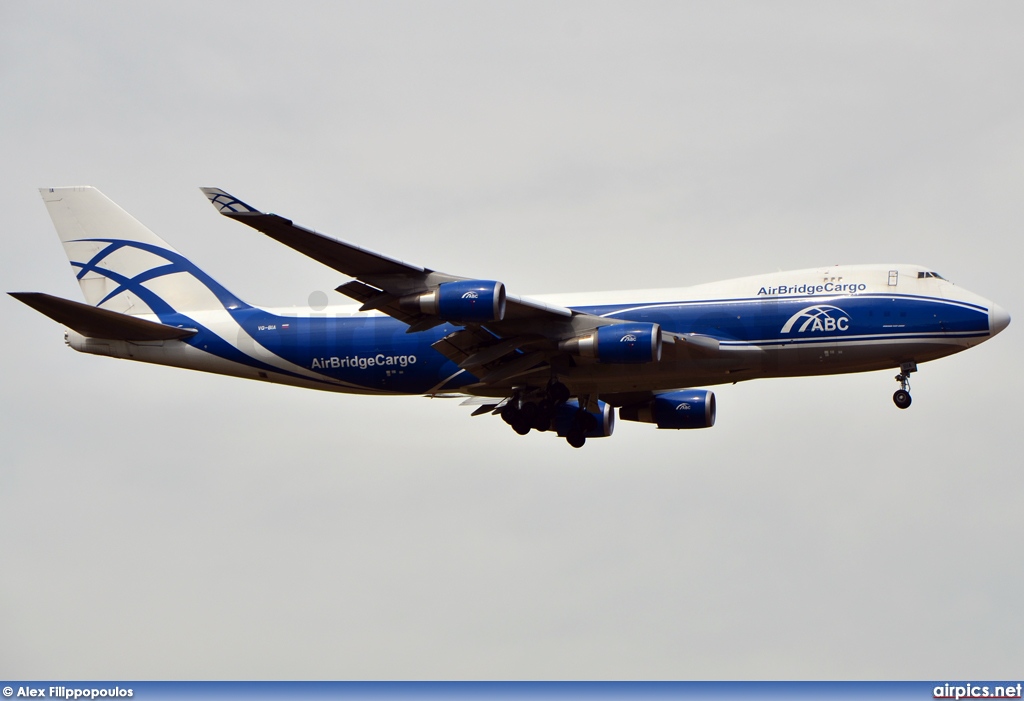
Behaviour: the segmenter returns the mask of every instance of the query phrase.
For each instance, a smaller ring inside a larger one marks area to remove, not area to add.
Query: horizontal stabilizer
[[[198,333],[195,329],[175,327],[135,317],[42,293],[12,292],[10,295],[50,318],[87,337],[115,340],[138,341],[164,340],[185,338]]]

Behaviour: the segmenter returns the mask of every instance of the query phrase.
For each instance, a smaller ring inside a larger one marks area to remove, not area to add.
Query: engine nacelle
[[[659,429],[689,429],[713,427],[716,417],[716,401],[713,392],[706,390],[695,390],[691,389],[657,395],[653,400],[640,404],[620,407],[619,415],[622,420],[655,423]]]
[[[400,299],[399,303],[402,308],[408,311],[437,316],[443,320],[455,322],[477,322],[482,323],[500,321],[504,318],[506,306],[506,296],[504,284],[496,281],[467,280],[443,283],[431,291],[407,296]]]
[[[586,335],[560,342],[559,349],[581,357],[593,358],[602,363],[619,364],[636,364],[660,361],[662,351],[662,332],[659,324],[649,323],[628,322],[599,327]]]
[[[586,412],[585,420],[588,425],[585,435],[593,438],[611,436],[614,430],[615,420],[614,408],[599,399],[597,403],[599,408],[598,412]],[[573,398],[558,406],[555,412],[552,422],[552,429],[556,431],[558,436],[563,437],[567,436],[579,419],[579,403]]]

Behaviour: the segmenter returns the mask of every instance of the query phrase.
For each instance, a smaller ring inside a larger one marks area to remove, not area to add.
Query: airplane
[[[909,378],[921,363],[951,355],[986,341],[1007,327],[1011,318],[1003,308],[948,281],[930,268],[909,264],[845,265],[767,274],[675,289],[607,292],[587,295],[525,297],[509,293],[501,281],[461,277],[410,264],[304,228],[277,214],[264,213],[218,188],[200,188],[220,214],[251,227],[349,278],[335,289],[359,304],[305,310],[262,308],[245,303],[92,186],[39,189],[85,297],[86,304],[36,292],[12,292],[13,297],[67,327],[65,342],[76,351],[341,393],[459,397],[479,415],[498,415],[518,433],[551,432],[578,449],[590,438],[611,436],[617,419],[655,424],[659,429],[699,429],[716,424],[716,395],[703,387],[762,378],[810,376],[898,369],[893,403],[902,410],[911,405]]]

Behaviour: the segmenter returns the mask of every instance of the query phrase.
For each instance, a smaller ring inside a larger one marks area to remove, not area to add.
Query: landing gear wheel
[[[532,426],[538,416],[540,409],[537,403],[531,401],[529,402],[523,402],[520,408],[520,421],[525,424]]]
[[[566,440],[569,444],[571,446],[575,448],[582,448],[586,441],[586,434],[578,430],[572,430],[566,436]]]
[[[901,372],[895,377],[896,381],[900,383],[900,389],[895,392],[893,396],[893,400],[896,406],[901,409],[906,409],[911,405],[912,399],[910,393],[910,374],[917,371],[917,365],[913,362],[905,362],[900,365]]]
[[[503,420],[509,425],[514,426],[520,421],[521,412],[513,403],[509,403],[502,408],[500,414]]]
[[[911,405],[912,399],[908,391],[901,389],[895,392],[893,396],[893,400],[896,406],[901,409],[906,409]]]
[[[538,404],[538,410],[531,424],[534,429],[542,432],[550,429],[554,412],[553,408],[548,400],[544,400]]]
[[[503,420],[508,424],[520,435],[525,435],[529,433],[532,427],[532,419],[528,416],[529,410],[523,411],[529,405],[524,405],[522,409],[510,402],[502,408],[500,414]],[[536,405],[533,405],[533,415],[536,416]]]

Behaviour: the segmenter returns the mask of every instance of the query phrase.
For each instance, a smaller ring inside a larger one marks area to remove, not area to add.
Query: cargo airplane
[[[301,311],[248,305],[93,187],[42,188],[41,194],[84,294],[86,304],[41,293],[10,293],[17,299],[67,327],[66,343],[77,351],[342,393],[463,397],[475,415],[498,415],[518,433],[551,432],[580,448],[587,439],[612,435],[616,414],[620,420],[651,423],[664,430],[713,427],[716,417],[715,394],[699,387],[761,378],[806,376],[898,369],[894,403],[903,410],[910,406],[909,377],[922,363],[965,350],[998,334],[1011,320],[1003,308],[950,282],[927,267],[905,264],[835,266],[762,275],[677,289],[609,292],[587,295],[525,297],[509,293],[501,281],[461,277],[410,264],[312,231],[276,214],[264,213],[215,187],[202,190],[221,215],[247,225],[346,276],[337,291],[360,304]]]

